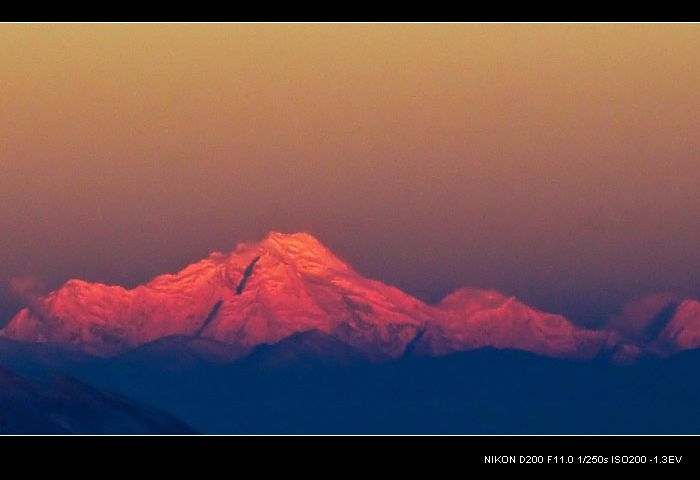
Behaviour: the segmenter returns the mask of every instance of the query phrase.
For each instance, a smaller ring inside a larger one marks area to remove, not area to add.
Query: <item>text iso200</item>
[[[623,464],[642,464],[647,463],[647,456],[637,456],[633,455],[625,456],[626,455],[621,456],[617,455],[612,457],[612,463],[618,464],[622,463]]]

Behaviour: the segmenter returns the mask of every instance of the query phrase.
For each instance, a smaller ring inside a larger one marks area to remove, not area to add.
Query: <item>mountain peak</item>
[[[319,256],[332,254],[329,249],[324,246],[321,242],[312,235],[306,232],[288,233],[282,233],[274,231],[268,234],[264,240],[260,242],[262,246],[275,249],[280,250],[292,255],[314,255]]]
[[[276,231],[270,231],[265,238],[264,241],[269,240],[273,240],[282,243],[303,243],[321,245],[321,242],[315,237],[311,234],[307,232],[301,232],[287,233]]]
[[[309,273],[319,273],[330,270],[335,271],[348,271],[352,269],[311,234],[305,232],[289,233],[284,233],[273,231],[268,234],[265,239],[257,243],[239,245],[233,253],[235,256],[248,253],[263,257],[267,255],[273,257],[279,261],[294,266],[299,270]],[[262,266],[269,262],[261,261]]]

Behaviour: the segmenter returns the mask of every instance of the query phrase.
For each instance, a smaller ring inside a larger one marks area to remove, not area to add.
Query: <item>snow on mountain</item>
[[[306,233],[284,234],[273,232],[260,242],[239,244],[230,254],[216,253],[174,274],[162,275],[134,289],[73,280],[18,313],[0,334],[12,339],[76,347],[92,354],[109,356],[170,336],[205,338],[234,346],[240,351],[249,350],[258,345],[273,344],[297,333],[317,331],[330,336],[373,358],[394,358],[402,355],[408,347],[421,354],[441,354],[487,346],[527,350],[544,355],[583,358],[593,357],[611,341],[609,333],[578,328],[562,316],[540,312],[514,299],[494,292],[464,289],[451,294],[436,306],[429,305],[395,288],[360,275],[312,236]]]
[[[591,358],[597,355],[611,340],[609,332],[589,330],[578,328],[562,316],[541,312],[524,304],[513,297],[507,297],[495,291],[462,289],[449,295],[436,306],[440,312],[421,337],[416,348],[428,354],[443,354],[486,347],[525,350],[551,356],[570,358]]]
[[[674,307],[670,320],[666,323],[657,336],[651,343],[651,348],[663,356],[700,347],[700,302],[690,299],[684,299]]]
[[[700,302],[669,293],[651,295],[631,302],[624,306],[620,314],[612,317],[607,328],[617,333],[623,340],[637,345],[641,353],[653,354],[665,357],[686,350],[694,349],[700,347]]]

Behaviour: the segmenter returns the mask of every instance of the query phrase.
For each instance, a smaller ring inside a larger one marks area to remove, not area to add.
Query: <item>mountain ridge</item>
[[[168,414],[152,407],[129,400],[118,395],[96,389],[65,375],[55,375],[43,382],[21,376],[0,366],[0,434],[99,434],[103,433],[140,434],[189,434],[196,433],[190,427]]]
[[[636,349],[619,347],[635,341],[626,340],[615,328],[592,330],[579,327],[561,315],[543,312],[496,291],[461,288],[447,295],[438,304],[428,304],[392,286],[364,277],[310,234],[270,232],[262,241],[239,243],[231,253],[214,252],[174,273],[160,275],[133,289],[73,279],[20,311],[0,333],[4,337],[16,340],[70,346],[98,356],[112,356],[169,337],[202,337],[248,352],[257,346],[275,344],[293,335],[313,331],[328,335],[376,360],[401,357],[409,346],[412,353],[420,355],[441,355],[486,347],[523,350],[554,357],[592,359],[602,352],[616,350],[622,357],[637,356],[644,350],[660,356],[700,346],[700,309],[691,301],[678,309],[656,338]]]

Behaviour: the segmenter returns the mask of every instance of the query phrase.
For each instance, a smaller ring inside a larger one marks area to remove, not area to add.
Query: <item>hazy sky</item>
[[[0,25],[0,284],[27,273],[42,278],[51,289],[71,277],[133,286],[157,274],[176,270],[214,250],[231,250],[238,241],[260,239],[268,230],[311,232],[365,275],[387,281],[431,302],[462,285],[500,289],[542,308],[589,322],[633,297],[665,289],[700,297],[700,25],[5,25]],[[0,296],[2,319],[18,306],[5,289]]]

